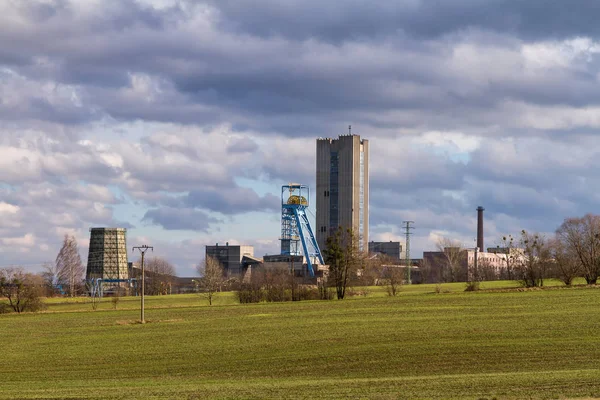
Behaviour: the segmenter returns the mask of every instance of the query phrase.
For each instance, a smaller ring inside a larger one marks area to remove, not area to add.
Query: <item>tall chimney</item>
[[[477,221],[477,246],[481,252],[485,252],[484,245],[484,240],[483,219],[483,213],[484,209],[481,205],[477,209],[478,214]]]

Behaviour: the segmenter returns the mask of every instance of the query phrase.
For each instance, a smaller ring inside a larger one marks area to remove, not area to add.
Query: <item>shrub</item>
[[[473,281],[469,282],[466,282],[466,284],[465,291],[470,292],[474,291],[478,291],[480,288],[480,282],[478,281]]]
[[[328,285],[324,282],[319,282],[318,287],[319,299],[322,300],[333,300],[334,296],[334,292],[333,288],[326,286]]]
[[[264,293],[261,287],[257,285],[250,283],[241,283],[237,291],[236,292],[236,296],[239,302],[243,304],[250,303],[258,303],[264,300]]]

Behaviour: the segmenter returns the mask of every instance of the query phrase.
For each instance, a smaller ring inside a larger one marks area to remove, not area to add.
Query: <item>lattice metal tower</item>
[[[307,209],[309,205],[309,188],[305,185],[292,183],[282,186],[281,194],[282,204],[281,235],[281,255],[304,255],[307,263],[310,276],[314,277],[313,263],[317,262],[324,265],[323,258],[307,215]]]
[[[415,221],[403,221],[405,230],[406,241],[405,248],[405,261],[407,273],[407,284],[411,284],[411,269],[410,246],[410,241],[411,229],[415,229],[411,225]]]
[[[126,234],[127,230],[123,228],[90,228],[90,241],[86,277],[88,281],[100,279],[105,282],[129,279],[128,264],[128,257],[126,243]],[[113,284],[112,286],[118,286]]]

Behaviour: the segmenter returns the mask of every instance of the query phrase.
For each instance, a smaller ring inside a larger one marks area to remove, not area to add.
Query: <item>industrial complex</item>
[[[224,244],[205,245],[204,258],[215,258],[221,265],[226,276],[246,279],[258,268],[283,268],[293,271],[295,276],[314,282],[319,279],[326,279],[328,269],[323,256],[327,238],[340,227],[352,229],[359,238],[359,248],[374,257],[383,257],[392,266],[407,269],[407,283],[438,282],[445,280],[444,259],[452,249],[441,249],[423,252],[427,273],[419,271],[423,260],[411,260],[409,254],[411,221],[408,221],[405,247],[398,241],[379,242],[369,241],[369,141],[355,134],[347,134],[336,138],[317,138],[316,143],[316,191],[312,195],[308,185],[301,183],[284,184],[281,188],[281,207],[280,252],[256,258],[253,246]],[[90,243],[86,279],[91,288],[98,292],[112,290],[116,287],[137,287],[133,264],[128,263],[125,228],[91,228],[90,233]],[[483,253],[483,207],[478,207],[477,246],[471,249],[461,249],[460,267],[453,271],[462,280],[468,279],[469,267],[478,261],[499,275],[507,253],[495,248]],[[311,215],[309,208],[312,201],[316,206],[316,215]],[[418,279],[411,280],[411,269],[418,275]]]

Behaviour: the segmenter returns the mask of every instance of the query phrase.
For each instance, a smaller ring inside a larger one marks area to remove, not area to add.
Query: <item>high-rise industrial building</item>
[[[327,237],[339,227],[350,228],[361,238],[360,247],[363,251],[368,249],[369,214],[369,144],[367,139],[361,139],[359,135],[350,134],[340,136],[336,139],[317,139],[316,176],[316,204],[316,234],[319,247],[325,250]]]

